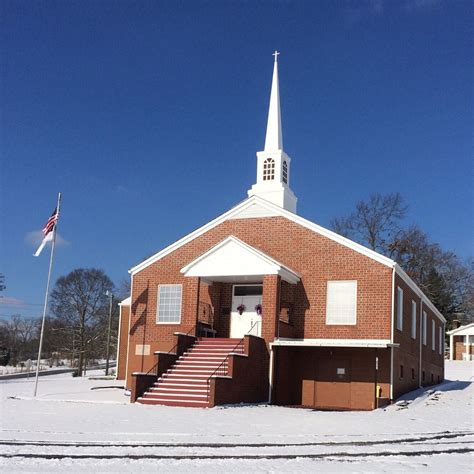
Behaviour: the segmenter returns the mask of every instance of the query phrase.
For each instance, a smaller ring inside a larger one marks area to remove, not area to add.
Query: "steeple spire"
[[[280,105],[278,70],[278,58],[279,52],[275,50],[271,92],[265,143],[264,151],[257,152],[257,178],[256,182],[248,192],[249,196],[258,196],[279,206],[296,214],[297,199],[290,187],[290,168],[291,158],[284,152],[283,147]]]
[[[272,83],[269,108],[265,144],[264,151],[274,151],[283,149],[280,103],[278,72],[278,58],[279,52],[275,51],[273,54],[275,58],[274,63]]]

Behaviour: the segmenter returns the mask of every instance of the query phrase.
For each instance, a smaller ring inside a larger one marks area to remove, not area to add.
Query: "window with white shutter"
[[[435,351],[435,322],[436,321],[432,320],[432,350]]]
[[[327,281],[327,297],[326,320],[326,324],[331,325],[356,325],[357,301],[357,281],[352,280],[350,281]]]
[[[398,287],[397,290],[397,329],[401,331],[403,330],[403,292],[402,288]]]
[[[423,344],[426,345],[427,345],[427,314],[424,310],[423,313],[423,318],[422,322],[423,330]]]
[[[414,339],[416,339],[417,311],[417,304],[416,302],[412,300],[412,312],[411,337]]]

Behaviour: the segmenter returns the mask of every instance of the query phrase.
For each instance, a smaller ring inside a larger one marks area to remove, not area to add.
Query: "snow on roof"
[[[471,324],[464,325],[452,330],[447,332],[448,335],[456,335],[460,336],[469,335],[474,335],[474,323],[469,323]]]

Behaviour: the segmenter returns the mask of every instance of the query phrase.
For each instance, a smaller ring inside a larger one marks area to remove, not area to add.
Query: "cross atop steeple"
[[[275,52],[272,54],[275,58],[275,62],[277,62],[277,58],[279,54],[280,56],[280,51],[279,53],[276,49]]]

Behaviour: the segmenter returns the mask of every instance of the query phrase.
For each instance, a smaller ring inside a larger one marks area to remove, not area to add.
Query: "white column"
[[[453,340],[453,336],[451,333],[450,338],[450,360],[454,360],[453,354],[454,356]]]

